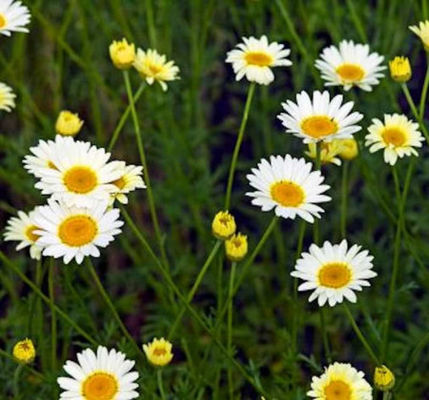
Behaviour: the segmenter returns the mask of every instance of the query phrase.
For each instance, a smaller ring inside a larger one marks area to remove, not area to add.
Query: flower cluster
[[[109,152],[83,141],[76,141],[73,137],[56,135],[55,140],[40,140],[37,146],[30,148],[31,154],[24,158],[24,168],[38,180],[35,187],[41,190],[42,195],[50,196],[46,205],[37,207],[28,214],[20,211],[17,217],[11,218],[6,229],[5,240],[19,241],[17,251],[29,245],[32,258],[39,259],[41,254],[58,258],[62,257],[65,264],[69,263],[73,258],[80,264],[85,256],[99,257],[100,253],[98,248],[107,246],[121,230],[123,222],[119,220],[119,210],[113,207],[115,200],[123,203],[127,203],[127,194],[136,189],[145,187],[142,177],[142,166],[127,165],[122,161],[111,161]]]

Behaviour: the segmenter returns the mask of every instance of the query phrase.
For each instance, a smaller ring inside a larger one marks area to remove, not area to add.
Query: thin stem
[[[114,318],[118,324],[123,333],[127,338],[136,350],[138,354],[144,358],[144,354],[131,335],[122,321],[117,311],[103,285],[100,280],[98,275],[94,267],[90,258],[87,258],[87,263],[89,271],[100,293],[111,312]]]
[[[115,144],[123,127],[125,124],[131,111],[131,104],[128,104],[127,108],[126,108],[121,117],[112,135],[110,142],[108,146],[108,151],[110,152]],[[135,105],[146,87],[145,83],[143,82],[142,82],[136,93],[133,98],[133,104]]]
[[[180,300],[186,307],[188,311],[198,323],[210,336],[215,344],[228,359],[240,372],[247,381],[262,395],[268,397],[264,390],[260,386],[256,384],[254,380],[247,372],[240,363],[229,355],[228,351],[216,337],[216,331],[209,328],[200,316],[188,302],[185,297],[180,291],[165,268],[156,255],[147,241],[142,234],[139,229],[134,223],[123,207],[121,207],[121,210],[127,223],[131,228],[141,243],[152,258],[163,276],[166,282]]]
[[[242,141],[244,136],[245,128],[247,123],[250,107],[252,100],[255,88],[255,84],[256,83],[252,82],[249,87],[246,101],[242,119],[239,130],[233,154],[229,171],[225,201],[225,209],[228,210],[230,206],[231,194],[234,177],[234,174],[239,153]]]
[[[344,309],[347,316],[356,334],[365,348],[367,352],[373,361],[377,366],[382,365],[367,341],[356,323],[352,314],[348,306],[344,301],[343,303]]]
[[[340,231],[341,239],[346,238],[347,214],[348,187],[348,182],[349,162],[344,160],[344,164],[342,169],[341,192],[341,202],[340,225]]]
[[[21,372],[23,368],[23,364],[18,364],[15,370],[13,377],[13,387],[14,397],[15,399],[19,399],[20,398],[19,391],[19,380]]]
[[[427,61],[427,67],[426,71],[425,78],[421,95],[419,109],[419,115],[421,120],[424,121],[424,117],[426,104],[426,100],[429,84],[429,57],[428,55],[426,59]]]
[[[192,287],[187,296],[187,302],[189,305],[192,301],[208,269],[212,262],[220,247],[223,242],[219,240],[217,240],[213,248],[206,261],[202,267]],[[186,305],[182,305],[182,306],[170,330],[168,337],[171,339],[174,334],[186,311]]]
[[[320,320],[323,339],[323,343],[325,355],[329,365],[332,361],[332,360],[330,348],[329,341],[327,333],[325,317],[324,308],[320,306],[320,310],[319,314]]]
[[[150,213],[161,254],[162,259],[167,268],[169,268],[168,260],[165,253],[164,244],[160,229],[153,195],[147,163],[140,128],[140,126],[133,100],[132,92],[128,70],[124,70],[123,73],[124,79],[131,111],[139,154],[143,169],[144,176],[148,198]]]
[[[387,303],[386,317],[381,350],[381,360],[384,361],[388,350],[390,329],[391,329],[391,324],[394,302],[396,291],[396,283],[399,267],[399,258],[401,246],[401,235],[403,220],[403,204],[398,176],[395,167],[392,167],[392,172],[394,179],[398,211],[398,215],[397,226],[395,236],[393,260],[392,273],[389,288],[389,293]]]
[[[157,381],[159,390],[161,397],[162,400],[165,400],[166,398],[163,385],[162,372],[162,368],[158,368],[157,373]]]
[[[418,112],[415,104],[409,91],[408,87],[405,82],[400,85],[402,89],[409,105],[412,112],[414,116],[418,122],[422,130],[428,144],[429,144],[429,133],[425,125],[423,118],[421,118],[419,113]]]
[[[52,370],[56,371],[57,349],[57,325],[55,309],[54,305],[55,305],[54,279],[55,268],[54,265],[52,257],[49,261],[48,284],[51,314],[51,364]]]
[[[227,349],[231,357],[233,357],[232,346],[232,341],[233,307],[233,301],[231,301],[228,306],[227,323]],[[230,400],[233,400],[234,396],[234,387],[232,373],[231,365],[229,365],[227,373],[228,375],[228,384],[229,396]],[[229,283],[229,295],[233,300],[233,289],[236,270],[236,262],[233,262],[231,266],[230,278]]]
[[[14,263],[9,260],[1,250],[0,252],[0,258],[5,265],[11,269],[32,289],[46,304],[50,305],[51,302],[49,298],[41,292],[41,290],[23,273],[20,270]],[[67,322],[80,334],[90,343],[94,345],[98,344],[86,331],[78,326],[66,313],[61,310],[58,306],[54,305],[56,313],[60,316]]]
[[[25,369],[38,378],[42,380],[46,380],[45,376],[27,364],[22,364],[24,369]],[[0,349],[0,355],[10,360],[11,361],[16,362],[16,361],[13,356],[2,349]]]

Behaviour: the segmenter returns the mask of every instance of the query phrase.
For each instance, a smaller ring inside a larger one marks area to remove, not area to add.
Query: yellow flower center
[[[336,71],[343,81],[348,82],[355,82],[359,81],[364,77],[365,73],[365,71],[358,65],[349,63],[345,63],[337,67]]]
[[[31,243],[32,242],[36,242],[40,236],[40,235],[35,234],[34,231],[40,229],[36,226],[34,225],[30,225],[26,230],[25,234]]]
[[[155,76],[156,75],[161,72],[163,67],[161,65],[149,63],[148,68],[151,74]]]
[[[113,400],[118,392],[118,383],[115,377],[109,373],[101,372],[97,372],[88,377],[82,384],[82,395],[85,400]]]
[[[252,65],[263,67],[270,66],[273,62],[273,58],[270,54],[263,52],[254,51],[252,52],[247,52],[244,57],[247,63],[247,64]]]
[[[303,189],[298,185],[293,182],[287,181],[280,181],[273,184],[270,190],[272,199],[278,203],[285,207],[297,207],[304,202],[305,194]]]
[[[333,263],[328,263],[323,266],[322,267],[319,272],[318,275],[319,282],[321,286],[338,289],[345,286],[350,282],[351,278],[351,272],[347,264],[338,262],[331,262]]]
[[[89,192],[93,190],[97,185],[97,177],[93,170],[87,167],[81,166],[73,167],[66,172],[63,179],[64,183],[68,190],[75,193],[84,194]]]
[[[348,384],[341,380],[333,380],[325,387],[324,391],[326,400],[350,400],[351,398],[351,392],[350,388]]]
[[[125,187],[126,183],[126,181],[123,176],[118,179],[112,182],[115,186],[116,186],[121,190]]]
[[[167,353],[165,349],[166,348],[162,348],[158,347],[153,350],[153,354],[156,356],[163,356]]]
[[[4,28],[6,25],[7,24],[6,19],[4,15],[0,13],[0,29]]]
[[[396,147],[403,146],[406,141],[406,135],[401,129],[397,128],[386,128],[382,133],[382,137],[386,144],[391,144]]]
[[[313,138],[318,139],[335,133],[338,131],[338,127],[337,123],[333,120],[326,116],[312,116],[303,120],[301,124],[301,128],[305,134]]]
[[[63,243],[73,247],[79,247],[87,244],[93,241],[96,235],[98,230],[97,223],[90,217],[86,215],[74,215],[64,220],[60,225],[58,229],[58,235]]]

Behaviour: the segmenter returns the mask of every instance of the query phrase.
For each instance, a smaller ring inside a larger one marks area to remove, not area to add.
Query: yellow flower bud
[[[163,338],[159,339],[155,338],[151,343],[145,344],[143,345],[143,349],[149,362],[154,365],[159,366],[164,366],[170,363],[173,357],[172,348],[172,344],[168,341]]]
[[[234,217],[227,211],[221,211],[216,214],[213,220],[212,225],[212,229],[213,235],[219,239],[226,239],[235,233],[236,229],[236,225]]]
[[[31,363],[34,359],[36,355],[36,351],[34,347],[33,342],[29,339],[27,338],[23,340],[18,342],[17,342],[13,348],[13,355],[15,359],[19,362],[24,364]]]
[[[340,147],[338,155],[343,159],[346,160],[351,160],[357,157],[359,151],[357,142],[354,138],[351,138],[347,139],[340,139],[338,140]]]
[[[384,365],[375,368],[374,377],[374,383],[377,388],[378,389],[382,391],[388,391],[392,389],[394,387],[395,383],[395,377],[391,370],[389,369]]]
[[[247,254],[248,248],[247,236],[240,233],[238,233],[225,241],[225,249],[227,258],[232,261],[239,261],[243,259]]]
[[[320,160],[322,164],[326,164],[331,163],[337,165],[341,165],[341,160],[337,157],[336,157],[339,153],[340,148],[339,143],[338,145],[339,140],[334,140],[330,142],[322,142],[318,144],[321,146],[320,155]],[[308,143],[308,151],[304,153],[311,158],[315,160],[317,156],[316,149],[316,143]]]
[[[390,72],[392,79],[398,82],[402,83],[406,82],[411,78],[412,74],[410,63],[408,57],[402,57],[397,56],[393,60],[389,61]]]
[[[120,41],[113,41],[109,47],[109,51],[111,59],[115,67],[119,69],[126,69],[130,68],[133,64],[135,60],[136,55],[135,50],[135,46],[133,43],[129,44],[125,38]]]
[[[73,136],[77,134],[80,130],[84,122],[79,118],[78,114],[75,114],[67,110],[65,110],[60,112],[57,119],[55,127],[57,133],[64,136]]]

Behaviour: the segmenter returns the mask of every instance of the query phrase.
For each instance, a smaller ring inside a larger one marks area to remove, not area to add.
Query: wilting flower
[[[34,360],[36,355],[36,351],[33,343],[31,339],[27,338],[23,340],[16,343],[13,348],[13,355],[16,360],[20,363],[26,364],[30,363]]]
[[[159,339],[155,338],[151,343],[145,344],[143,345],[143,349],[147,357],[148,361],[152,364],[156,366],[164,366],[170,363],[173,357],[172,348],[172,344],[168,341],[163,338]]]
[[[401,83],[406,82],[411,78],[412,74],[410,63],[408,57],[395,57],[393,60],[389,61],[390,72],[392,79],[396,81]]]
[[[364,373],[357,370],[349,364],[336,362],[328,366],[320,377],[312,377],[311,390],[306,394],[316,400],[338,400],[342,399],[365,400],[372,400],[372,389],[369,383],[364,378]]]
[[[243,37],[243,43],[237,45],[238,48],[228,52],[226,62],[231,63],[236,76],[236,80],[239,81],[245,76],[248,81],[255,82],[266,86],[274,80],[274,74],[270,68],[280,66],[289,66],[293,64],[287,57],[290,53],[289,49],[284,48],[284,45],[275,42],[269,43],[267,37],[264,35],[259,39],[252,37],[247,38]]]
[[[387,67],[382,65],[384,57],[375,52],[371,53],[368,44],[356,44],[352,41],[340,41],[339,48],[333,45],[324,49],[315,65],[321,72],[322,78],[326,81],[325,86],[343,86],[344,90],[350,90],[354,85],[366,91],[371,91],[373,86],[379,84],[379,79],[385,75],[381,72]]]
[[[100,200],[110,201],[110,197],[118,188],[112,183],[121,177],[121,173],[115,162],[108,162],[111,154],[92,145],[88,142],[75,141],[68,136],[67,140],[56,140],[56,144],[50,143],[47,147],[50,159],[47,165],[37,167],[33,161],[31,166],[36,176],[40,176],[40,181],[36,184],[36,188],[41,189],[43,194],[51,195],[53,199],[64,201],[69,206],[75,206],[91,207]]]
[[[56,131],[59,135],[68,136],[75,136],[80,130],[83,124],[83,122],[79,117],[77,113],[73,113],[67,110],[64,110],[59,113],[56,123],[55,127]]]
[[[426,51],[429,51],[429,20],[424,21],[420,22],[418,26],[409,26],[409,29],[418,36],[419,36],[423,44]]]
[[[384,114],[384,123],[378,119],[372,119],[373,124],[367,129],[370,133],[366,135],[365,145],[368,146],[371,153],[384,149],[384,161],[393,166],[399,158],[412,155],[419,156],[414,147],[421,147],[424,140],[422,134],[418,131],[419,125],[406,117],[405,115],[395,114]]]
[[[137,391],[138,385],[136,382],[139,376],[137,371],[131,371],[134,366],[135,362],[127,359],[125,354],[113,349],[109,350],[105,347],[99,346],[95,354],[91,349],[87,349],[77,354],[78,363],[68,360],[63,367],[66,372],[71,377],[61,377],[56,380],[63,391],[60,396],[60,399],[110,400],[117,399],[122,399],[127,400],[136,398],[140,395]]]
[[[376,388],[382,391],[388,391],[392,389],[394,387],[395,383],[395,377],[391,370],[384,365],[380,366],[375,367],[374,375],[374,384]]]
[[[358,154],[359,150],[357,141],[353,138],[348,138],[350,139],[338,139],[340,150],[338,154],[342,159],[347,160],[351,160],[355,158]]]
[[[36,243],[40,236],[35,232],[40,228],[35,223],[34,218],[35,214],[35,210],[34,210],[28,214],[22,211],[18,211],[18,217],[13,217],[9,219],[5,232],[4,237],[6,241],[16,241],[20,242],[15,249],[18,251],[26,247],[30,246],[30,255],[32,259],[40,259],[41,255],[42,247]]]
[[[174,61],[167,61],[166,56],[164,55],[160,55],[156,50],[148,49],[146,52],[139,48],[133,65],[139,73],[146,81],[150,86],[156,81],[160,84],[163,90],[166,91],[168,87],[166,82],[178,79],[179,68],[174,63]]]
[[[106,247],[110,242],[114,240],[114,236],[120,233],[123,222],[119,220],[119,210],[115,209],[107,210],[107,202],[99,201],[92,207],[88,208],[82,207],[69,207],[65,203],[52,200],[48,200],[48,205],[44,206],[38,207],[34,216],[35,225],[40,228],[34,232],[39,236],[36,244],[44,247],[43,256],[52,256],[55,258],[63,258],[63,263],[68,264],[74,257],[78,264],[82,263],[84,257],[88,256],[99,257],[100,253],[98,247]]]
[[[227,211],[219,211],[215,216],[212,222],[212,231],[213,235],[219,239],[223,240],[228,238],[235,233],[236,229],[236,225],[234,217]]]
[[[320,160],[322,164],[326,164],[331,163],[337,165],[341,165],[341,160],[337,156],[340,152],[342,148],[340,143],[341,139],[337,140],[334,140],[330,142],[321,142],[320,145],[321,149],[320,150]],[[317,144],[313,142],[308,143],[308,151],[304,153],[312,159],[317,159],[317,147],[316,149]]]
[[[128,43],[124,37],[121,41],[113,41],[109,47],[109,53],[112,61],[115,67],[119,69],[127,69],[132,67],[136,57],[135,50],[135,45],[132,43]]]
[[[252,174],[247,175],[250,185],[257,191],[245,193],[252,198],[252,204],[261,207],[262,211],[271,211],[274,207],[276,216],[294,219],[297,215],[310,223],[314,222],[314,217],[320,218],[324,210],[316,204],[331,201],[330,197],[322,194],[331,187],[323,184],[324,178],[319,171],[312,171],[312,163],[307,163],[303,158],[299,159],[293,158],[288,153],[285,157],[279,156],[271,156],[269,161],[262,159],[258,165],[258,168],[252,168]]]
[[[225,250],[227,258],[232,261],[236,262],[241,260],[247,255],[248,247],[247,236],[240,233],[234,235],[225,241]]]
[[[112,199],[118,201],[123,204],[127,204],[128,202],[127,194],[139,188],[147,188],[142,178],[142,172],[143,168],[142,166],[126,165],[125,162],[117,162],[118,167],[121,172],[121,174],[119,178],[112,182],[116,187],[116,190],[112,194]]]
[[[0,82],[0,110],[3,110],[8,112],[12,111],[13,108],[15,108],[15,101],[16,95],[13,91],[9,86],[5,84]]]
[[[11,36],[11,32],[30,32],[25,27],[30,21],[31,16],[27,7],[23,5],[21,1],[5,0],[0,0],[0,34],[7,36]]]
[[[281,121],[287,132],[293,133],[294,135],[303,139],[304,143],[323,141],[330,141],[334,139],[349,138],[356,132],[362,128],[355,124],[363,118],[363,115],[357,112],[350,113],[354,104],[352,101],[342,105],[343,95],[338,95],[330,100],[329,92],[325,91],[322,93],[318,91],[313,92],[313,99],[304,91],[296,96],[296,104],[290,100],[281,104],[287,113],[281,113],[278,117]]]
[[[367,250],[361,251],[361,246],[354,245],[348,249],[347,241],[343,240],[340,244],[333,245],[326,240],[321,248],[315,244],[311,245],[308,253],[302,253],[296,264],[295,269],[291,274],[292,276],[307,281],[298,286],[299,291],[314,290],[309,299],[310,302],[318,298],[318,306],[323,306],[327,302],[331,307],[338,303],[342,302],[344,298],[355,303],[357,299],[354,290],[361,291],[363,286],[371,286],[367,279],[377,276],[373,269],[372,258]]]

